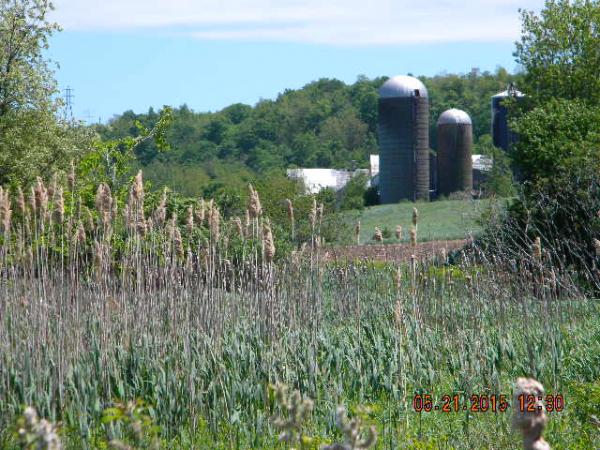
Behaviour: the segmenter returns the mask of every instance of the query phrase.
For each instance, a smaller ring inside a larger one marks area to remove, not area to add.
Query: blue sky
[[[429,75],[445,72],[464,73],[475,67],[493,71],[499,64],[512,72],[517,68],[511,53],[519,36],[518,8],[539,10],[544,1],[520,0],[461,1],[433,0],[412,1],[398,0],[212,0],[55,0],[56,9],[52,18],[61,24],[65,30],[52,39],[49,56],[61,66],[55,73],[61,87],[71,86],[74,91],[74,115],[81,120],[103,121],[128,109],[141,112],[167,104],[177,106],[186,103],[196,111],[216,110],[235,102],[253,104],[261,98],[273,98],[286,88],[298,88],[311,81],[323,77],[334,77],[350,83],[361,73],[370,77],[411,73]]]

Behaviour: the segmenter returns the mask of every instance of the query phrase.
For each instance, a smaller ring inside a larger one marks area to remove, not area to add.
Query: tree
[[[520,137],[515,147],[514,161],[521,170],[525,180],[535,182],[547,180],[553,183],[559,178],[572,176],[581,170],[592,168],[596,171],[600,170],[600,107],[587,105],[581,100],[553,99],[527,112],[511,126]]]
[[[58,89],[48,62],[42,52],[48,48],[49,37],[60,29],[58,25],[48,20],[47,15],[54,8],[49,0],[0,0],[0,168],[0,183],[29,181],[37,175],[46,175],[57,167],[63,166],[79,151],[87,146],[91,137],[83,128],[58,121],[56,115],[61,103],[56,98]]]
[[[524,91],[538,103],[556,97],[571,99],[581,99],[586,102],[596,104],[600,101],[600,14],[600,2],[596,0],[547,0],[543,9],[539,15],[528,11],[521,11],[522,21],[522,38],[516,45],[515,58],[526,72]]]

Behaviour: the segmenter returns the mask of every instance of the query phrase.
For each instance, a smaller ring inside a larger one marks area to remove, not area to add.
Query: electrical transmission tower
[[[69,123],[73,124],[75,121],[73,113],[73,101],[75,97],[73,94],[73,90],[69,85],[65,90],[65,103],[64,120]]]

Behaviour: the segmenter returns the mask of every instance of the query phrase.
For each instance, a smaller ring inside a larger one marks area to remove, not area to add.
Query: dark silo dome
[[[416,78],[409,76],[396,76],[389,79],[383,84],[379,90],[380,98],[399,98],[417,96],[424,97],[428,97],[428,93],[424,84]]]
[[[460,124],[473,125],[470,116],[465,112],[461,110],[455,108],[444,111],[440,116],[437,122],[437,125],[452,124]]]

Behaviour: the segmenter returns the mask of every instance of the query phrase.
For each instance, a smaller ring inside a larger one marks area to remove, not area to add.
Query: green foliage
[[[600,2],[596,0],[547,0],[540,14],[528,11],[521,11],[522,27],[521,41],[516,43],[516,49],[514,56],[523,69],[525,74],[523,87],[528,95],[535,103],[544,102],[553,98],[577,99],[594,104],[600,103],[600,51],[600,35],[597,31],[600,27]]]
[[[56,169],[66,167],[68,161],[90,148],[91,135],[87,130],[76,124],[62,122],[56,118],[61,102],[57,97],[58,89],[48,62],[43,53],[48,47],[48,42],[53,33],[60,27],[47,19],[53,8],[52,3],[46,0],[17,0],[0,2],[0,184],[32,181],[37,175],[48,176]]]
[[[514,151],[513,158],[525,180],[535,182],[544,180],[556,184],[557,180],[576,173],[582,168],[596,170],[600,169],[600,107],[587,105],[579,100],[552,99],[528,112],[512,124],[513,129],[520,136]]]
[[[154,422],[150,414],[152,411],[147,407],[143,401],[139,400],[126,403],[117,403],[113,406],[104,410],[101,421],[107,429],[108,433],[108,447],[117,450],[156,450],[160,448],[159,434],[160,429]]]
[[[363,174],[357,174],[347,184],[341,192],[340,207],[341,210],[360,210],[364,209],[365,203],[365,199],[367,188],[368,176]]]
[[[173,149],[168,153],[160,153],[154,143],[147,141],[137,146],[135,152],[141,166],[150,168],[146,175],[158,186],[168,185],[188,195],[198,196],[230,187],[239,190],[238,180],[242,179],[244,185],[257,175],[261,178],[268,174],[279,173],[290,167],[317,167],[346,169],[368,167],[368,154],[378,153],[377,138],[377,90],[386,78],[369,79],[361,75],[354,84],[349,85],[337,80],[323,79],[310,83],[298,90],[286,90],[274,100],[263,100],[254,106],[235,104],[215,113],[196,113],[185,105],[173,110],[173,124],[164,136]],[[474,70],[465,75],[440,75],[423,79],[430,92],[432,144],[435,144],[435,123],[443,110],[459,106],[472,116],[476,142],[490,131],[489,98],[517,78],[500,69],[493,73]],[[141,135],[135,121],[150,129],[158,119],[157,113],[151,109],[145,114],[136,114],[128,110],[105,126],[96,126],[97,130],[104,139],[111,140]],[[376,204],[376,191],[371,191],[368,204]],[[232,169],[218,173],[213,168],[221,165]],[[352,202],[359,206],[360,200],[354,196]],[[198,173],[197,181],[191,178]]]

